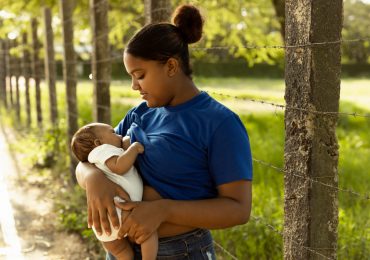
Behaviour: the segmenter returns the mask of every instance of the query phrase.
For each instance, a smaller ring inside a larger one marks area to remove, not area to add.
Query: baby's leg
[[[155,232],[145,241],[141,244],[142,260],[155,260],[157,256],[158,246],[158,236],[157,232]]]
[[[107,251],[108,251],[118,260],[130,260],[134,259],[134,255],[133,250],[128,240],[128,239],[123,238],[125,239],[111,241],[109,242],[102,242]]]

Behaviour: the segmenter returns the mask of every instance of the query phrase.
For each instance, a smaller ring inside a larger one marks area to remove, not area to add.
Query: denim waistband
[[[159,243],[164,243],[173,241],[178,240],[185,240],[190,237],[200,237],[209,232],[209,231],[210,230],[197,228],[191,231],[177,235],[168,237],[159,238]]]
[[[214,250],[212,237],[210,231],[206,229],[196,229],[189,232],[169,237],[160,238],[159,242],[157,260],[201,260],[203,259],[212,260],[216,259]],[[141,252],[140,245],[134,245],[135,259],[141,259]]]

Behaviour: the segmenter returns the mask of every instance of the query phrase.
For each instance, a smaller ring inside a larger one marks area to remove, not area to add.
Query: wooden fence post
[[[38,40],[37,33],[37,29],[38,25],[37,20],[36,18],[32,18],[31,22],[32,34],[32,39],[33,53],[32,57],[33,77],[35,82],[36,104],[37,123],[40,128],[42,128],[42,123],[43,117],[42,119],[41,99],[40,78],[40,65],[41,63],[39,59],[39,55],[40,44]]]
[[[5,94],[4,98],[5,100],[6,108],[10,108],[10,106],[8,100],[9,92],[8,94],[8,89],[10,86],[10,68],[11,64],[10,60],[9,51],[10,46],[9,45],[9,40],[7,39],[6,38],[3,42],[4,53],[5,59],[5,73],[6,77],[5,86],[5,90],[4,94]]]
[[[343,5],[342,0],[335,0],[331,1],[323,0],[310,1],[304,0],[286,0],[286,45],[290,46],[333,41],[337,43],[304,47],[286,48],[286,89],[285,96],[287,108],[285,112],[285,127],[286,131],[285,150],[285,201],[284,248],[284,259],[336,259],[338,215],[338,177],[337,168],[339,155],[336,134],[337,115],[314,113],[291,108],[319,111],[338,112],[339,102],[341,61],[340,47]]]
[[[108,39],[109,30],[108,23],[108,0],[90,0],[91,25],[93,33],[93,44],[92,67],[92,71],[94,86],[94,92],[93,115],[95,121],[110,124],[111,120],[110,99],[110,84],[111,68],[110,51]]]
[[[49,88],[50,117],[50,120],[53,126],[56,127],[58,120],[58,114],[56,92],[56,73],[54,53],[54,39],[52,27],[52,17],[50,8],[46,7],[44,9],[44,31],[45,35],[44,39],[45,53],[45,78]]]
[[[29,91],[30,85],[31,69],[31,65],[30,50],[29,52],[30,46],[28,45],[27,34],[25,31],[22,35],[23,54],[22,65],[22,72],[25,82],[25,95],[26,115],[26,122],[28,127],[32,126],[31,125],[31,112],[30,95]]]
[[[13,45],[14,41],[10,40],[8,42],[8,65],[9,63],[8,69],[9,67],[8,74],[8,84],[9,88],[8,92],[10,100],[10,108],[12,109],[14,108],[13,89],[13,84],[12,80],[14,73],[14,59],[13,55],[11,55],[12,50],[14,46]]]
[[[76,87],[77,83],[76,76],[76,57],[74,49],[73,40],[73,12],[74,0],[60,0],[60,13],[63,26],[63,37],[64,51],[63,68],[64,80],[66,84],[66,92],[67,114],[67,123],[68,147],[70,162],[70,170],[71,178],[75,184],[76,182],[75,169],[78,162],[72,154],[70,145],[72,138],[74,134],[78,129],[78,123],[77,121],[78,117],[77,102]]]
[[[15,103],[16,117],[19,123],[21,119],[20,112],[20,98],[19,81],[21,73],[21,69],[20,58],[18,57],[18,53],[17,53],[13,55],[14,63],[14,69],[13,67],[14,72],[16,88],[16,96]],[[13,46],[16,51],[18,48],[18,41],[15,39],[13,42]]]
[[[7,107],[6,96],[6,58],[5,49],[6,51],[5,41],[4,39],[0,39],[0,94],[1,102],[4,107]]]
[[[146,24],[158,22],[167,22],[170,20],[171,14],[171,1],[169,0],[145,0],[144,2],[145,22]]]

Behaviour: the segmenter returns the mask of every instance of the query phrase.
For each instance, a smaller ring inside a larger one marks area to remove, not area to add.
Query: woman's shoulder
[[[220,120],[222,120],[232,115],[236,115],[232,110],[220,102],[218,101],[207,93],[208,98],[204,105],[200,108],[205,110],[207,115],[210,116],[212,116],[219,119]]]

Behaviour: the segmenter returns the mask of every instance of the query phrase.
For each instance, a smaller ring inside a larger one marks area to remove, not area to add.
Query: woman
[[[124,53],[124,65],[132,80],[132,88],[140,93],[145,102],[132,109],[128,113],[115,129],[118,134],[131,136],[131,141],[139,141],[145,146],[145,152],[137,158],[137,164],[145,184],[143,202],[128,202],[116,205],[129,213],[123,219],[119,233],[121,237],[126,233],[135,244],[135,258],[140,259],[140,244],[157,230],[159,238],[158,259],[215,259],[215,255],[211,235],[208,229],[217,229],[230,227],[246,223],[250,217],[252,194],[252,164],[250,148],[247,132],[237,115],[197,88],[191,78],[188,45],[199,41],[202,34],[203,20],[197,8],[190,5],[183,5],[176,10],[173,21],[174,25],[167,23],[151,24],[144,27],[129,41]],[[103,227],[106,232],[110,232],[107,214],[115,227],[119,225],[113,200],[116,195],[127,199],[125,192],[105,178],[103,174],[91,165],[80,163],[76,171],[79,184],[86,189],[89,213],[88,223],[100,233]],[[115,259],[109,253],[106,259]]]

